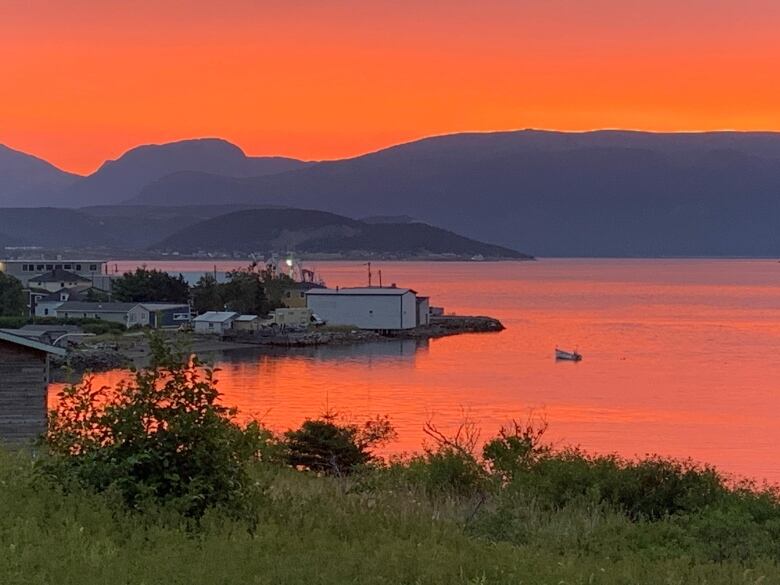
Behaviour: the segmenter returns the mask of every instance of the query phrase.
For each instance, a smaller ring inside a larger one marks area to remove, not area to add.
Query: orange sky
[[[775,0],[538,0],[534,1],[290,0],[269,2],[244,0],[0,0],[0,143],[40,156],[68,170],[85,173],[137,144],[201,136],[221,136],[242,146],[250,154],[281,154],[311,159],[344,157],[430,134],[529,127],[579,130],[612,127],[659,130],[736,129],[780,129],[780,3]]]

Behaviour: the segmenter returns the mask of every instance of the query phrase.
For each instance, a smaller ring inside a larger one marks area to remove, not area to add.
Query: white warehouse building
[[[329,324],[351,326],[368,330],[395,330],[410,329],[422,324],[427,324],[427,314],[423,316],[419,314],[417,293],[413,289],[390,287],[362,287],[364,288],[311,289],[306,292],[307,307],[315,314]]]

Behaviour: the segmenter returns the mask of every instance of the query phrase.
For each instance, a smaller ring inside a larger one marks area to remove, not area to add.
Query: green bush
[[[10,316],[0,316],[0,328],[17,329],[22,327],[30,321],[27,317],[17,316],[16,317]]]
[[[286,461],[289,465],[314,471],[337,475],[350,474],[359,468],[375,461],[375,456],[371,450],[377,446],[390,440],[395,434],[387,417],[368,421],[361,427],[351,424],[339,424],[333,415],[326,415],[319,419],[305,421],[299,429],[286,432],[283,439]]]
[[[406,461],[398,461],[394,463],[396,474],[402,477],[410,485],[422,488],[429,498],[435,499],[440,496],[449,497],[455,496],[462,497],[469,497],[485,489],[488,478],[483,468],[473,455],[454,448],[450,446],[441,446],[433,450],[428,450],[425,454],[416,456]]]
[[[151,367],[135,372],[132,379],[113,388],[94,388],[90,377],[80,385],[68,387],[59,394],[57,409],[50,414],[47,442],[52,456],[42,464],[42,471],[66,485],[73,481],[90,489],[118,494],[125,505],[134,510],[149,504],[170,506],[190,517],[200,517],[209,508],[218,507],[234,514],[243,510],[253,489],[247,470],[266,435],[256,423],[243,428],[233,421],[234,411],[221,405],[212,371],[171,352],[159,337],[151,337],[150,342],[153,357]]]

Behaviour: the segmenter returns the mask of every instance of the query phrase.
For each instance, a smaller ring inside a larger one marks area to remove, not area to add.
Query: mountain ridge
[[[531,259],[528,255],[503,247],[481,242],[423,223],[390,223],[374,224],[319,210],[286,208],[278,209],[243,209],[242,210],[211,218],[185,228],[152,247],[153,251],[191,254],[204,251],[212,253],[269,253],[288,250],[304,254],[333,254],[348,257],[401,257],[405,258],[424,257],[466,257],[479,256],[498,259]]]
[[[776,133],[691,133],[681,134],[604,131],[577,133],[521,131],[492,134],[451,135],[412,142],[350,159],[319,163],[310,167],[266,177],[243,178],[228,185],[213,176],[207,181],[197,172],[162,179],[144,189],[135,202],[162,200],[174,205],[180,193],[186,193],[188,205],[200,202],[193,194],[208,200],[214,192],[222,192],[222,200],[320,209],[356,217],[378,215],[409,215],[471,237],[547,256],[771,256],[780,254],[780,241],[774,230],[780,209],[780,135]]]
[[[0,207],[23,205],[40,194],[51,199],[56,199],[63,190],[81,178],[80,176],[63,170],[37,156],[0,144]]]
[[[673,133],[612,130],[573,132],[531,130],[461,133],[424,138],[347,159],[315,162],[259,157],[257,164],[238,147],[220,139],[202,139],[136,148],[57,195],[57,205],[76,207],[83,203],[115,204],[125,194],[124,205],[153,207],[228,204],[251,207],[274,206],[316,209],[353,217],[412,217],[471,237],[547,256],[780,256],[780,241],[775,227],[780,220],[780,132],[731,132],[727,131]],[[159,163],[161,154],[175,158],[177,149],[207,151],[208,165],[192,158],[184,164]],[[142,169],[127,180],[115,170],[123,165]],[[157,236],[168,232],[163,219],[156,222]],[[3,187],[0,183],[0,206],[3,202]],[[22,205],[35,204],[30,197]]]

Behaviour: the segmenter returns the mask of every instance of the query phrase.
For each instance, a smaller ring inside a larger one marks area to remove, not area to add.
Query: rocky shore
[[[307,346],[362,343],[390,339],[428,339],[468,333],[486,333],[503,331],[504,325],[497,319],[484,316],[441,316],[431,318],[430,325],[384,333],[345,328],[333,329],[314,329],[281,333],[246,333],[227,336],[224,340],[249,345],[292,347],[303,347]]]
[[[53,356],[50,360],[50,373],[52,380],[64,380],[68,378],[69,374],[80,375],[87,371],[94,372],[100,372],[129,367],[133,362],[133,358],[122,352],[118,348],[106,346],[99,347],[76,348],[69,350],[65,357]]]
[[[331,327],[284,331],[237,332],[222,337],[172,332],[163,332],[170,343],[195,354],[205,354],[257,347],[291,348],[330,345],[346,345],[402,339],[430,339],[468,333],[492,333],[502,331],[505,326],[497,319],[484,316],[449,316],[431,317],[430,324],[412,329],[382,333],[342,327],[335,328]],[[133,333],[115,337],[109,342],[103,342],[93,345],[72,347],[65,358],[53,358],[51,362],[51,377],[56,380],[65,380],[88,371],[99,372],[124,368],[145,363],[149,355],[148,341],[144,335]]]

